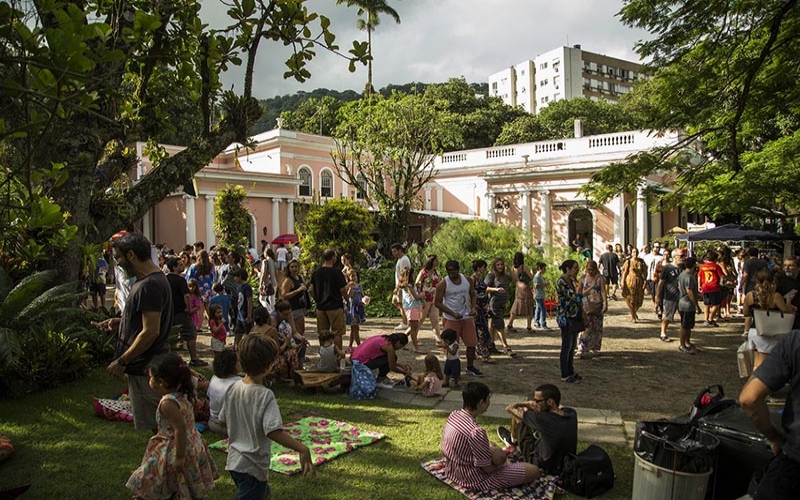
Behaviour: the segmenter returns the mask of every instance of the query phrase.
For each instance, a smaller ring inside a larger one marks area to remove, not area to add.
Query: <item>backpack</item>
[[[612,463],[610,457],[600,446],[591,445],[583,451],[577,454],[568,454],[564,457],[561,475],[561,486],[569,492],[582,497],[591,498],[604,494],[613,488],[615,478]]]
[[[375,398],[377,394],[376,379],[371,369],[364,364],[357,360],[352,361],[351,381],[349,389],[349,395],[358,400]]]

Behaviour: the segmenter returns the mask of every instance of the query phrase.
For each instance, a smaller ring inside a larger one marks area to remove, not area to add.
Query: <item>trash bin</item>
[[[720,441],[714,436],[687,423],[666,421],[637,423],[634,444],[635,464],[632,499],[637,500],[704,500],[709,477],[713,470],[716,459],[716,451]]]

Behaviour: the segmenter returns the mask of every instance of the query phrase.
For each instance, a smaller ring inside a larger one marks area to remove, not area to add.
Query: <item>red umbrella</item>
[[[300,238],[295,234],[283,234],[271,240],[271,244],[285,244],[298,243]]]

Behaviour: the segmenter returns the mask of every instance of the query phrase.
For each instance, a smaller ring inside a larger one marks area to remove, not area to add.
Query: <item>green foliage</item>
[[[647,128],[658,130],[685,129],[686,135],[676,144],[653,152],[657,161],[647,161],[627,171],[625,180],[617,179],[618,184],[632,184],[649,174],[667,174],[673,182],[667,184],[674,192],[662,195],[669,206],[679,206],[712,215],[749,213],[757,216],[761,209],[779,210],[790,216],[799,209],[796,173],[800,96],[794,83],[800,78],[798,26],[800,14],[796,1],[753,2],[745,0],[726,2],[694,2],[679,5],[669,0],[628,0],[620,13],[622,21],[629,26],[649,31],[653,35],[638,44],[637,50],[643,58],[652,60],[653,78],[636,87],[629,97],[631,106],[646,122]],[[602,190],[589,195],[600,201],[608,192]],[[599,177],[598,184],[611,186]],[[676,155],[685,161],[675,161]]]
[[[384,241],[404,241],[411,209],[420,203],[417,197],[422,188],[436,173],[432,166],[434,158],[457,140],[457,131],[447,116],[435,110],[421,97],[396,93],[386,100],[379,96],[345,105],[341,111],[342,122],[336,131],[336,150],[332,154],[340,177],[353,186],[363,186],[358,193],[368,204],[377,207],[377,225]]]
[[[511,122],[505,124],[502,129],[494,144],[496,146],[525,143],[545,140],[549,138],[545,129],[537,115],[528,114],[518,118]]]
[[[229,248],[247,248],[251,224],[249,213],[244,204],[248,194],[241,185],[227,185],[225,189],[219,191],[215,200],[214,223],[215,232],[219,237],[219,245]]]
[[[323,204],[311,205],[306,213],[303,221],[297,223],[297,232],[302,242],[301,264],[305,270],[311,271],[321,263],[324,250],[328,248],[336,250],[337,254],[348,253],[352,255],[360,255],[360,249],[370,247],[373,243],[371,236],[373,229],[373,223],[371,215],[366,209],[354,201],[346,199],[332,199]]]
[[[390,317],[398,315],[398,309],[392,304],[392,296],[395,284],[394,263],[385,261],[381,267],[373,269],[358,269],[360,281],[364,289],[365,295],[370,296],[370,304],[366,308],[366,313],[368,317]]]
[[[54,332],[48,327],[42,335],[33,336],[24,344],[20,369],[16,372],[23,379],[34,383],[41,388],[47,388],[54,387],[63,382],[77,380],[89,371],[91,357],[87,352],[88,344],[77,340],[61,332]]]
[[[344,102],[336,99],[330,96],[326,96],[319,99],[312,97],[301,103],[295,111],[286,111],[281,114],[282,126],[288,129],[321,135],[330,136],[339,123],[338,113]]]
[[[471,220],[449,219],[434,235],[430,244],[426,249],[426,254],[436,254],[442,266],[448,260],[457,260],[460,264],[462,273],[468,275],[472,273],[472,261],[476,259],[485,259],[490,266],[493,259],[502,258],[508,263],[512,262],[514,253],[521,250],[524,236],[520,228],[494,224],[485,220]]]

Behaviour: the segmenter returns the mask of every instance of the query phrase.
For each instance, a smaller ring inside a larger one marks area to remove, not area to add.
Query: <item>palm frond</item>
[[[6,324],[13,318],[17,316],[17,313],[25,308],[56,278],[57,274],[56,270],[49,270],[35,273],[26,277],[17,284],[8,294],[0,306],[0,324]]]
[[[64,283],[48,289],[38,296],[34,298],[22,309],[17,312],[12,318],[12,324],[31,324],[48,317],[56,317],[61,314],[63,314],[66,307],[59,307],[74,304],[82,297],[83,293],[76,292],[78,282]],[[73,311],[77,311],[73,307]]]
[[[5,269],[0,268],[0,304],[2,304],[8,294],[11,290],[13,285],[11,278]]]
[[[16,331],[4,327],[0,327],[0,372],[15,367],[18,361],[19,355],[21,351],[21,345]]]

